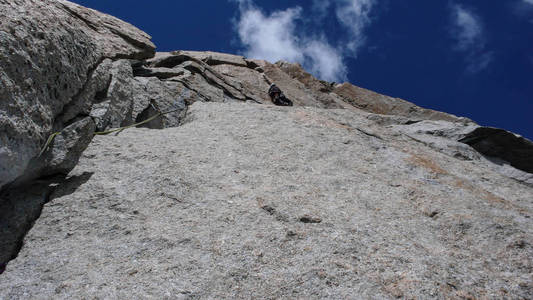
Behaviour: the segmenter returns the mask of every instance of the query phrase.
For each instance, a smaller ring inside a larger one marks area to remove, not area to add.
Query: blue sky
[[[248,0],[144,1],[134,0],[76,0],[75,2],[118,17],[131,23],[150,34],[159,51],[182,50],[208,50],[232,53],[274,61],[281,59],[301,63],[309,71],[321,79],[339,82],[346,81],[377,92],[411,101],[421,106],[471,118],[479,124],[504,128],[533,140],[533,0],[443,0],[439,1],[417,0],[287,0],[254,1]]]

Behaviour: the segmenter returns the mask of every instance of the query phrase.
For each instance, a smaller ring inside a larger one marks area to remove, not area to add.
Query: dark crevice
[[[208,57],[202,60],[202,61],[210,66],[225,65],[230,65],[240,67],[246,67],[249,65],[245,66],[242,64],[232,62],[228,61],[222,60],[213,59],[212,57]]]
[[[255,99],[249,97],[245,97],[247,98],[243,101],[250,101],[254,102],[258,104],[263,104],[263,103]]]
[[[256,70],[255,69],[259,67],[261,67],[256,63],[254,62],[249,60],[245,60],[248,68]]]
[[[300,222],[305,223],[321,223],[322,221],[322,219],[318,217],[309,215],[305,215],[299,218],[299,220]]]
[[[160,112],[155,105],[154,100],[150,100],[150,103],[147,108],[144,109],[137,117],[134,123],[138,123],[148,119],[155,116],[159,114]],[[163,129],[164,127],[163,120],[162,122],[162,117],[160,116],[149,122],[138,126],[139,127],[141,127],[153,129]]]
[[[105,59],[104,57],[101,57],[95,64],[88,69],[86,75],[86,79],[79,91],[76,93],[66,105],[65,104],[61,113],[55,117],[54,125],[53,127],[54,131],[59,131],[64,128],[66,123],[69,123],[70,119],[64,120],[65,116],[65,112],[68,111],[71,105],[75,106],[79,105],[78,100],[81,96],[86,90],[90,82],[93,75],[96,70]],[[78,113],[74,118],[78,115]]]
[[[74,17],[81,20],[82,21],[90,28],[95,31],[98,32],[98,27],[94,24],[76,12],[70,8],[66,5],[60,3],[65,10]]]
[[[161,80],[163,80],[179,76],[184,74],[186,72],[182,69],[178,69],[164,68],[169,70],[166,70],[168,71],[148,68],[143,66],[138,66],[133,69],[133,76],[136,77],[155,77]]]
[[[7,249],[6,253],[9,253],[8,261],[16,258],[22,247],[24,238],[29,231],[33,226],[36,220],[40,217],[44,204],[48,203],[51,195],[54,189],[52,185],[42,184],[33,185],[31,189],[33,193],[41,193],[29,201],[22,200],[21,202],[25,201],[24,205],[26,206],[23,211],[24,215],[22,216],[23,220],[22,224],[15,224],[18,220],[14,221],[7,216],[2,216],[2,227],[7,228],[13,235],[13,237],[6,237],[4,233],[2,233],[2,240],[12,249]],[[9,191],[6,195],[2,195],[0,201],[4,201],[4,197],[9,197]],[[17,216],[19,212],[15,207],[13,216]],[[9,203],[15,206],[22,203]],[[17,191],[17,193],[24,193],[24,191]],[[3,253],[5,249],[1,249]]]
[[[203,76],[204,76],[205,68],[203,70],[197,66],[203,67],[202,66],[201,63],[199,63],[195,61],[192,61],[196,63],[197,64],[186,64],[183,66],[182,67],[187,70],[193,73],[200,74]]]
[[[200,69],[196,66],[194,64],[190,64],[183,67],[185,69],[191,72],[196,74],[200,74],[209,84],[219,88],[229,93],[229,94],[233,97],[231,98],[240,99],[236,97],[223,86],[218,83],[205,74],[207,72],[211,72],[212,75],[217,78],[225,84],[230,87],[242,93],[240,89],[227,82],[224,77],[219,74],[218,73],[213,71],[209,68],[205,68],[204,70]],[[197,63],[199,62],[195,59],[191,59],[189,60]],[[245,99],[241,99],[239,100],[243,100]]]
[[[370,136],[376,138],[380,140],[384,140],[383,138],[375,134],[371,133],[368,132],[359,128],[355,128],[355,129],[364,134],[368,136]]]
[[[103,90],[95,93],[94,102],[96,104],[100,103],[106,100],[108,92],[108,90],[106,89]]]
[[[410,125],[415,124],[423,121],[421,120],[410,120],[406,121],[403,125]]]
[[[181,126],[185,124],[185,121],[187,117],[189,110],[189,106],[191,106],[186,104],[183,110],[183,116],[179,121],[178,126]]]
[[[224,95],[233,100],[240,101],[244,101],[242,100],[241,100],[237,98],[236,98],[229,92],[225,89],[223,88],[221,88],[223,92]]]
[[[104,89],[96,92],[94,97],[93,104],[101,103],[107,99],[108,92],[113,78],[112,76],[109,76],[108,81],[107,81]]]
[[[63,124],[64,128],[65,128],[87,117],[90,117],[90,115],[85,113],[80,113],[73,118],[64,123]]]
[[[242,93],[242,91],[238,88],[229,83],[225,80],[223,76],[221,76],[217,73],[213,72],[211,72],[213,75],[222,81],[227,85],[236,90]],[[216,86],[217,86],[222,89],[226,90],[227,89],[222,86],[221,86],[215,82],[211,82]],[[202,74],[203,77],[207,80],[206,76]],[[207,81],[210,83],[212,83],[208,81],[210,80]]]
[[[265,205],[260,208],[264,210],[267,212],[271,215],[274,215],[276,212],[275,208],[272,207],[267,205]]]
[[[89,180],[93,173],[86,172],[78,176],[73,176],[65,180],[65,176],[58,175],[42,177],[23,186],[3,188],[0,194],[0,241],[0,273],[7,263],[17,257],[24,244],[24,238],[34,225],[36,221],[41,215],[44,205],[52,200],[72,193],[81,185]]]
[[[174,79],[172,80],[178,82],[182,84],[188,89],[196,94],[200,97],[206,102],[209,102],[209,99],[200,92],[197,90],[193,88],[183,80],[178,79]],[[193,104],[191,103],[187,103],[187,101],[185,101],[187,105]]]
[[[121,37],[125,41],[136,48],[143,51],[139,53],[135,53],[130,55],[118,54],[113,58],[118,59],[146,59],[154,57],[155,53],[155,49],[149,45],[134,39],[127,35],[115,29],[107,27],[111,32]]]
[[[262,209],[272,216],[275,217],[276,220],[280,222],[289,222],[288,217],[277,211],[274,207],[268,205],[264,205],[260,207]]]
[[[226,88],[215,81],[211,79],[203,73],[202,72],[198,72],[206,81],[209,84],[218,88],[222,90],[224,94],[232,98],[237,99],[241,101],[243,101],[246,99],[242,99],[238,98]],[[238,91],[240,90],[236,88],[226,82],[220,78],[220,77],[213,73],[213,75],[220,79],[220,80],[224,81],[224,83]]]
[[[151,69],[147,68],[143,65],[139,65],[135,66],[132,66],[133,74],[134,77],[152,77],[152,76],[153,73]]]
[[[192,60],[189,56],[183,55],[177,55],[175,56],[171,56],[161,60],[153,65],[153,67],[161,67],[172,68],[177,66],[183,63],[184,62]]]

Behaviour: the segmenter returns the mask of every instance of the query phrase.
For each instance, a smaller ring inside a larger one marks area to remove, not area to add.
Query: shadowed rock
[[[67,195],[74,192],[78,186],[89,180],[92,174],[88,173],[84,173],[79,176],[74,176],[65,180],[63,176],[46,178],[33,183],[31,188],[25,187],[16,188],[0,193],[0,239],[3,243],[0,243],[0,274],[9,260],[16,258],[18,252],[23,245],[23,240],[25,235],[40,215],[44,204],[48,202],[55,197],[59,197]]]
[[[459,141],[469,145],[484,155],[500,159],[510,163],[514,167],[529,173],[533,173],[533,142],[524,138],[502,129],[487,127],[479,127],[461,139]]]

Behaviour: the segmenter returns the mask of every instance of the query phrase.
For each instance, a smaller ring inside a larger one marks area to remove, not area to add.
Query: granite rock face
[[[288,108],[254,104],[197,102],[190,107],[183,126],[161,130],[129,129],[116,136],[100,136],[95,138],[70,176],[71,182],[56,187],[32,230],[28,234],[18,258],[10,263],[0,282],[0,298],[65,298],[77,297],[219,299],[263,298],[347,299],[354,298],[531,298],[533,263],[532,189],[491,169],[485,161],[457,159],[411,139],[397,130],[384,127],[360,111],[303,107]]]
[[[533,250],[532,214],[533,202],[533,142],[504,130],[481,126],[468,119],[416,106],[407,101],[375,93],[348,83],[337,84],[318,80],[297,64],[282,61],[274,63],[224,53],[193,51],[155,52],[147,34],[118,19],[65,1],[0,0],[0,75],[1,82],[0,129],[0,274],[0,299],[49,298],[165,298],[191,299],[278,298],[286,299],[413,298],[533,298]],[[274,106],[266,91],[273,82],[296,104],[292,108]],[[100,133],[142,122],[141,128],[128,128],[106,136]],[[55,138],[43,149],[46,140],[56,131]]]
[[[404,100],[383,95],[353,85],[349,83],[344,83],[335,86],[333,91],[338,95],[351,104],[366,111],[378,114],[404,116],[409,118],[413,121],[430,120],[444,120],[454,122],[470,122],[472,121],[464,117],[460,118],[453,115],[437,111],[422,108]]]
[[[411,124],[407,123],[392,126],[397,130],[415,140],[443,153],[465,161],[478,160],[485,161],[491,168],[504,175],[530,186],[533,186],[533,172],[531,168],[532,162],[533,142],[505,130],[482,126],[472,123],[449,122],[441,120],[426,120]]]
[[[78,121],[77,116],[86,116],[87,105],[79,105],[78,98],[83,98],[82,102],[87,103],[87,93],[91,93],[93,86],[87,82],[104,58],[147,58],[153,56],[155,47],[149,40],[149,36],[136,28],[113,17],[64,1],[54,1],[6,0],[0,2],[0,80],[2,84],[0,92],[0,125],[2,129],[0,133],[0,188],[20,177],[31,175],[26,171],[35,167],[29,164],[37,155],[50,134]],[[39,176],[35,171],[32,175]]]

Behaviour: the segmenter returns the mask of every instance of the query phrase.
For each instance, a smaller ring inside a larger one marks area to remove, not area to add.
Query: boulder
[[[109,72],[110,79],[107,88],[102,93],[99,100],[95,101],[100,105],[94,105],[91,115],[97,122],[97,129],[101,131],[111,127],[115,128],[128,125],[133,124],[132,116],[133,108],[133,92],[131,88],[134,82],[132,67],[128,60],[117,60],[110,65]]]
[[[185,117],[188,105],[197,101],[202,101],[202,98],[184,85],[178,82],[170,81],[162,81],[155,78],[135,78],[135,83],[130,87],[133,92],[133,101],[134,105],[132,119],[137,123],[147,119],[159,113],[165,114],[148,124],[142,125],[145,127],[159,129],[179,126]]]
[[[247,67],[238,66],[227,64],[222,64],[220,65],[212,66],[212,69],[227,78],[239,83],[242,88],[241,92],[244,94],[247,99],[252,99],[258,103],[272,103],[272,102],[267,92],[269,88],[269,84],[262,73]]]
[[[485,127],[480,126],[465,135],[458,141],[469,145],[477,151],[492,160],[498,164],[507,164],[526,173],[530,174],[528,183],[533,184],[533,142],[513,133],[499,128]]]
[[[21,176],[32,177],[27,171],[34,168],[30,163],[37,155],[52,132],[60,131],[81,116],[87,115],[89,108],[87,101],[100,83],[90,82],[92,75],[105,58],[147,58],[153,56],[155,46],[149,41],[149,36],[127,23],[110,16],[77,5],[66,1],[43,1],[16,0],[0,2],[0,80],[4,83],[0,91],[0,96],[3,100],[0,105],[0,189]]]

